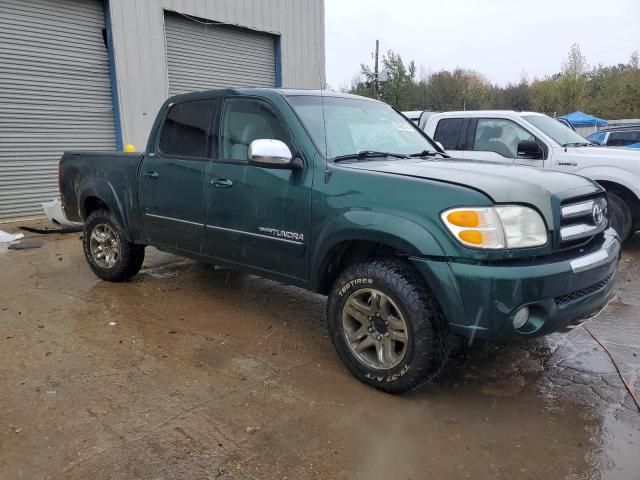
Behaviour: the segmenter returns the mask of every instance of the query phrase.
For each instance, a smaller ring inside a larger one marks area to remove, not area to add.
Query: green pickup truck
[[[84,222],[83,249],[90,268],[103,280],[126,281],[140,270],[146,246],[206,262],[237,269],[328,295],[327,325],[337,353],[357,379],[384,391],[403,392],[435,377],[447,359],[453,334],[473,339],[504,340],[533,337],[572,327],[607,303],[613,287],[620,250],[619,238],[608,225],[606,193],[596,183],[583,177],[519,166],[452,160],[423,132],[385,103],[346,94],[274,89],[227,89],[171,97],[160,109],[144,154],[70,152],[63,154],[59,171],[61,198],[68,219]]]

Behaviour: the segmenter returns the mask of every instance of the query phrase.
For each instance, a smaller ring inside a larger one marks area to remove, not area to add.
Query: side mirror
[[[517,153],[518,157],[522,158],[531,159],[543,159],[543,151],[539,144],[535,141],[531,140],[523,140],[518,143],[517,149]]]
[[[265,168],[282,169],[298,169],[300,162],[293,158],[293,156],[288,146],[283,141],[272,139],[257,139],[251,142],[248,151],[249,164]]]

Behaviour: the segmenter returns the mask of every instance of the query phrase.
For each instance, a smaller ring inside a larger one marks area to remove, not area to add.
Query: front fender
[[[125,231],[128,240],[131,241],[129,229],[129,220],[125,212],[126,212],[111,183],[104,179],[92,177],[85,180],[80,184],[78,194],[80,214],[83,220],[86,220],[88,213],[86,209],[86,200],[90,197],[95,197],[102,201],[116,217]]]
[[[637,173],[626,169],[610,166],[605,166],[599,167],[589,167],[572,172],[589,178],[598,181],[607,181],[612,183],[616,183],[624,187],[633,192],[636,197],[640,200],[640,175]]]
[[[340,215],[322,227],[320,231],[313,236],[316,240],[316,246],[312,258],[311,275],[312,285],[318,285],[321,271],[332,250],[341,243],[347,241],[371,241],[388,245],[412,256],[444,256],[444,251],[442,245],[427,228],[408,219],[390,214],[367,211],[349,211]]]

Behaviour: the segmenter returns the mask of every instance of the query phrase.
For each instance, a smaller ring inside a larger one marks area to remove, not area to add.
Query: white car
[[[595,180],[608,191],[611,225],[616,229],[623,240],[640,227],[640,152],[621,148],[604,148],[593,144],[566,126],[546,115],[533,112],[499,111],[462,111],[438,113],[429,116],[423,129],[430,137],[441,144],[450,156],[457,158],[505,163],[512,163],[578,174]]]
[[[417,110],[419,111],[405,111],[401,112],[401,113],[415,124],[418,125],[420,120],[420,118],[423,112],[422,110]]]
[[[406,111],[400,112],[415,124],[419,126],[423,130],[429,117],[435,113],[431,111],[427,110],[423,111],[422,109],[417,111]]]

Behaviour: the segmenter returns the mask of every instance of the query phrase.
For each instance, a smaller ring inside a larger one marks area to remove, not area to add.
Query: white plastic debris
[[[116,322],[112,321],[110,323],[109,321],[109,326],[116,326],[117,324]]]
[[[56,224],[64,226],[81,226],[83,223],[73,222],[68,220],[64,214],[60,200],[57,198],[49,202],[41,203],[45,214],[49,220]]]
[[[11,234],[7,232],[0,230],[0,243],[9,243],[20,240],[24,238],[24,234],[20,233],[16,234]]]

